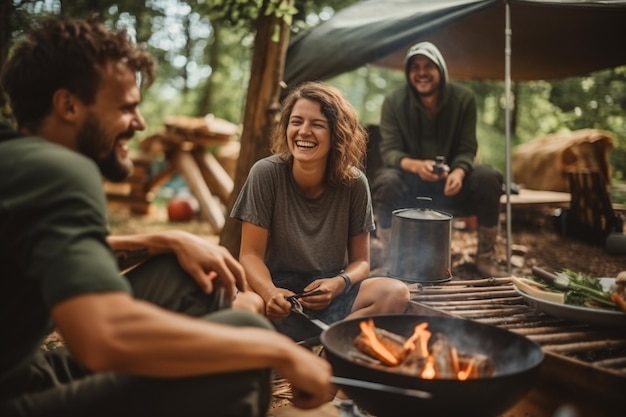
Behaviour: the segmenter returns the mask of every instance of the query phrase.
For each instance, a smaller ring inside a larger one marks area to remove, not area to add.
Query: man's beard
[[[128,178],[132,172],[133,168],[132,162],[129,157],[125,160],[118,159],[115,144],[108,154],[102,157],[102,151],[99,147],[107,143],[105,132],[102,130],[98,120],[94,115],[89,114],[86,119],[84,124],[77,134],[77,145],[78,151],[91,159],[96,163],[104,177],[113,182],[120,182]],[[135,133],[129,131],[117,138],[130,138]]]
[[[438,86],[434,87],[430,87],[426,90],[417,88],[417,82],[413,84],[414,89],[419,96],[426,97],[431,97],[437,94],[439,89]],[[434,84],[431,81],[430,84]]]

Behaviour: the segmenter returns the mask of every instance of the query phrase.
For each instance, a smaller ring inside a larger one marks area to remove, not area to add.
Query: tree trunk
[[[228,214],[246,179],[251,166],[258,160],[270,154],[269,139],[275,123],[276,114],[279,110],[279,100],[289,34],[289,26],[281,19],[275,18],[273,14],[266,16],[267,1],[265,1],[259,16],[251,66],[251,73],[248,87],[241,140],[241,149],[235,174],[234,187],[227,209]],[[228,217],[221,234],[220,243],[226,247],[236,258],[239,254],[241,225],[239,221]],[[280,31],[278,42],[272,40],[275,29]],[[288,1],[293,4],[293,0]]]

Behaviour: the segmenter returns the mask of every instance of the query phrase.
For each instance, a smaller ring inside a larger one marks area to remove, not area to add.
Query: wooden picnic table
[[[519,194],[510,194],[510,202],[513,208],[523,208],[530,207],[534,208],[557,207],[568,207],[571,200],[571,194],[567,192],[561,192],[541,190],[521,189],[519,190]],[[500,199],[501,205],[505,205],[507,201],[507,195],[503,194]]]
[[[234,187],[234,181],[231,175],[210,150],[219,148],[232,143],[239,133],[239,127],[223,119],[216,118],[211,115],[199,118],[180,116],[167,117],[164,122],[165,131],[146,138],[140,143],[140,151],[134,155],[135,171],[127,181],[118,185],[104,184],[108,189],[107,196],[111,199],[123,200],[129,203],[134,213],[146,214],[153,198],[154,190],[164,184],[174,175],[178,173],[182,175],[191,192],[198,202],[201,215],[211,226],[216,234],[220,233],[225,223],[225,209]],[[152,155],[164,154],[166,165],[154,176],[151,172]]]

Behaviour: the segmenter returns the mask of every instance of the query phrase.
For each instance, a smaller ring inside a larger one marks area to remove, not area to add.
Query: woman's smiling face
[[[295,160],[301,162],[319,160],[326,160],[330,151],[331,144],[330,127],[327,119],[322,113],[320,103],[306,98],[301,98],[295,104],[290,115],[287,130],[287,139],[290,150]]]

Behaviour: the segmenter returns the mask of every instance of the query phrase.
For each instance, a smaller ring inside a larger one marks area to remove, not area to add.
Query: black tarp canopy
[[[516,80],[555,79],[579,75],[586,75],[594,71],[626,64],[626,0],[607,1],[508,0],[364,0],[339,11],[326,22],[293,38],[288,47],[284,78],[289,87],[306,80],[324,80],[367,64],[371,64],[393,68],[402,68],[403,57],[409,46],[418,41],[429,40],[438,46],[446,60],[451,78],[501,80],[505,78],[505,8],[508,2],[510,10],[511,67],[510,78]]]

